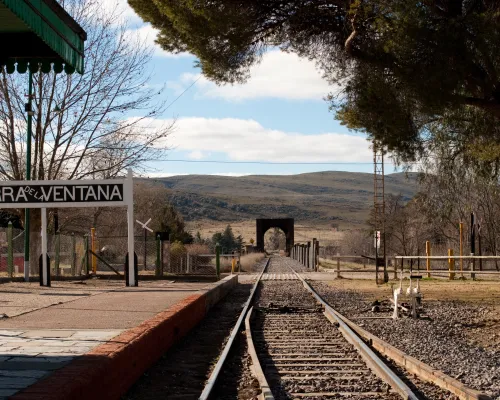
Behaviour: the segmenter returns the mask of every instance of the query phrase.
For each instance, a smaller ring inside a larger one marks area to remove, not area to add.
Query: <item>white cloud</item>
[[[135,37],[148,46],[154,49],[153,55],[157,57],[178,58],[188,57],[192,57],[192,55],[188,53],[182,53],[176,54],[168,52],[164,50],[157,44],[155,42],[158,32],[158,31],[149,24],[144,24],[137,28],[128,30],[126,34],[130,37]]]
[[[247,83],[243,84],[218,86],[200,74],[186,73],[181,75],[177,81],[168,82],[168,86],[180,92],[199,78],[196,85],[198,95],[213,98],[221,98],[231,101],[239,101],[247,99],[266,98],[281,98],[295,100],[320,100],[335,88],[329,85],[322,77],[322,72],[317,69],[314,62],[300,58],[295,54],[282,52],[278,50],[273,50],[264,55],[261,63],[252,67],[250,72],[251,76]]]
[[[101,0],[101,4],[106,12],[116,14],[120,14],[122,20],[127,23],[142,23],[141,19],[129,5],[127,0]]]
[[[190,153],[188,155],[189,158],[195,160],[200,160],[204,158],[205,158],[205,154],[201,151],[197,150]]]
[[[163,145],[193,154],[204,153],[225,153],[230,160],[239,161],[303,162],[372,162],[372,153],[369,147],[370,143],[363,137],[336,133],[321,133],[308,135],[265,128],[256,121],[230,118],[219,119],[211,118],[193,118],[180,118],[176,121],[175,132],[168,137]],[[153,120],[147,123],[152,127],[171,121]]]
[[[103,7],[106,12],[120,15],[120,18],[117,19],[116,24],[130,26],[132,27],[126,31],[128,39],[137,38],[148,46],[154,49],[153,55],[157,57],[179,58],[184,57],[191,57],[190,53],[185,53],[175,54],[164,51],[160,46],[155,43],[158,31],[148,23],[144,23],[142,20],[128,4],[127,0],[101,0]]]

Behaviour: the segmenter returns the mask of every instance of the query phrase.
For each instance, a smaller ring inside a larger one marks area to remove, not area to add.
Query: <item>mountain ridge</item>
[[[325,225],[335,225],[343,228],[360,226],[366,222],[373,204],[373,174],[356,172],[332,171],[323,171],[290,175],[250,175],[238,177],[215,175],[182,175],[153,179],[170,189],[170,200],[188,222],[203,219],[231,222],[244,219],[293,217],[297,220]],[[385,194],[401,194],[405,200],[410,200],[417,191],[417,173],[394,173],[385,176]]]

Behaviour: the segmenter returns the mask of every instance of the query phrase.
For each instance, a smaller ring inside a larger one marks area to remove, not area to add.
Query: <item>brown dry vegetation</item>
[[[253,254],[248,254],[241,257],[241,268],[242,272],[256,272],[260,271],[261,267],[258,265],[263,258],[264,258],[264,254],[262,253],[251,253]]]
[[[241,268],[240,272],[260,272],[261,268],[263,268],[259,266],[260,261],[264,258],[264,253],[252,253],[241,256],[240,260]],[[222,257],[221,260],[221,272],[226,273],[231,272],[232,264],[232,259],[229,257]]]
[[[461,280],[448,281],[446,280],[423,279],[419,284],[425,300],[430,301],[440,300],[467,301],[484,304],[500,306],[500,283],[497,281],[483,281]],[[392,295],[391,284],[376,285],[373,280],[353,279],[340,279],[327,282],[330,286],[344,290],[355,290],[371,300],[379,299],[388,297]],[[408,282],[405,282],[404,288],[408,287]]]
[[[373,203],[373,174],[341,171],[327,171],[294,175],[276,176],[271,175],[235,177],[196,175],[178,176],[156,179],[171,190],[170,200],[187,221],[209,220],[214,221],[237,221],[264,218],[294,217],[297,222],[328,227],[335,225],[343,229],[364,226]],[[385,194],[402,194],[407,201],[414,196],[417,187],[415,174],[404,175],[400,173],[385,175]]]
[[[256,240],[256,224],[255,220],[244,220],[235,222],[219,221],[202,220],[200,221],[191,221],[186,223],[187,229],[193,233],[200,232],[202,237],[207,238],[211,238],[215,233],[223,231],[229,223],[232,228],[235,236],[241,235],[245,241],[246,244],[250,244],[250,239]],[[343,233],[336,231],[332,228],[327,226],[316,226],[311,224],[295,223],[295,241],[298,242],[310,240],[316,237],[322,244],[326,244],[338,241],[342,238]]]

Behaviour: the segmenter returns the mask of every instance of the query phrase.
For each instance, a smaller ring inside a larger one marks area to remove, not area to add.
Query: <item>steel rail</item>
[[[223,350],[220,357],[201,394],[198,400],[208,400],[213,389],[235,339],[239,331],[247,313],[257,288],[262,276],[269,266],[270,258],[268,258],[265,266],[259,275],[256,281],[240,315]]]
[[[419,399],[405,383],[382,361],[360,337],[341,319],[337,315],[334,309],[319,296],[315,291],[289,264],[288,266],[302,283],[305,288],[314,296],[316,300],[324,306],[326,315],[328,319],[338,325],[339,329],[347,340],[356,347],[367,364],[370,369],[383,380],[389,384],[392,388],[406,400],[417,400]]]
[[[253,307],[251,307],[245,319],[245,326],[247,341],[248,348],[248,352],[252,360],[252,371],[256,377],[259,383],[260,388],[262,392],[259,398],[261,400],[275,400],[271,390],[261,366],[253,340],[250,319],[253,311]]]

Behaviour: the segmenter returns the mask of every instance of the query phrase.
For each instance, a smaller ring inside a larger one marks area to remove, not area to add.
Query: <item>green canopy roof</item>
[[[37,71],[40,65],[42,72],[49,72],[53,68],[55,72],[62,72],[63,68],[68,73],[76,72],[83,73],[84,69],[84,42],[87,38],[86,33],[78,24],[59,4],[56,0],[0,0],[0,66],[6,66],[9,73],[15,72],[16,66],[19,73],[26,72],[28,64]]]

